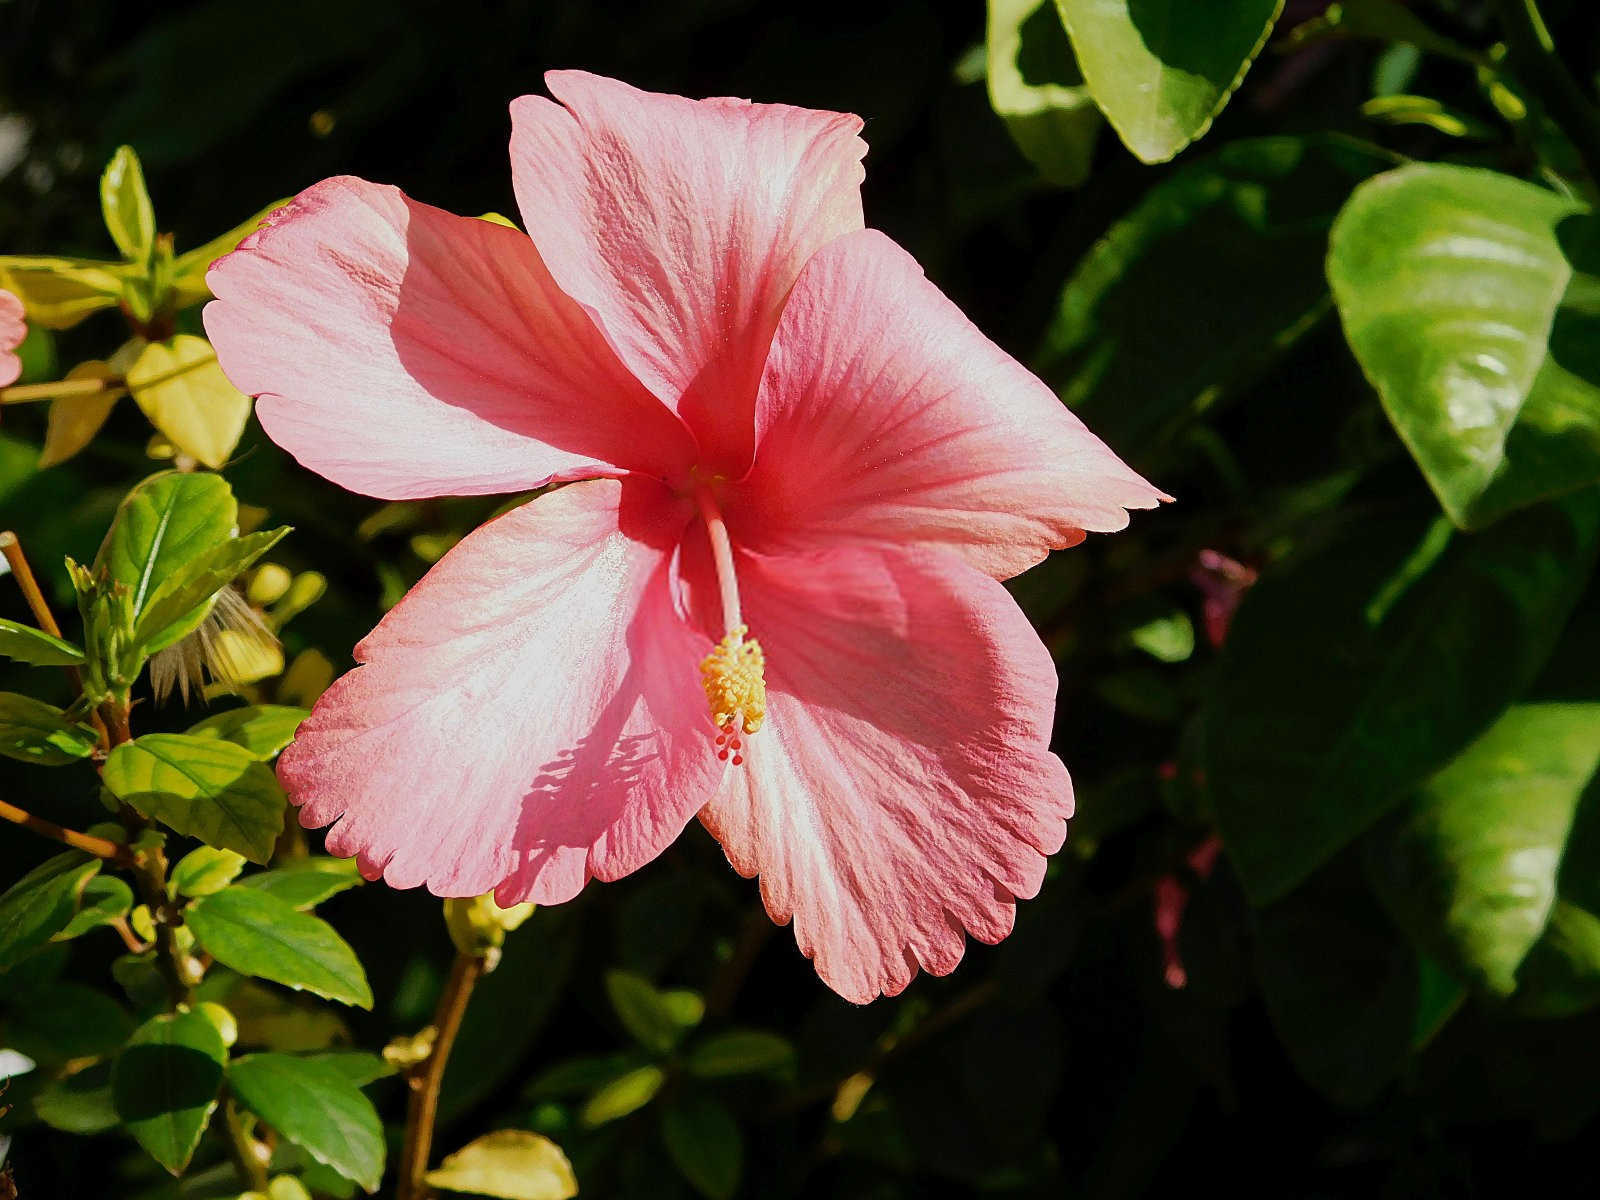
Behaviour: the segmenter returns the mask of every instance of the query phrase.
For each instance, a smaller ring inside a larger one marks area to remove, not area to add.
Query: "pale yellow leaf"
[[[433,1187],[508,1200],[566,1200],[578,1194],[577,1180],[567,1157],[553,1141],[529,1131],[503,1130],[483,1136],[444,1160],[439,1168],[426,1174],[426,1182]]]
[[[117,400],[123,393],[120,388],[88,395],[59,397],[50,403],[45,438],[38,466],[42,469],[67,461],[90,443],[109,416]],[[110,378],[113,373],[106,362],[89,361],[72,368],[65,378],[69,380]]]
[[[42,256],[0,256],[0,288],[11,291],[23,301],[29,323],[51,329],[64,329],[76,324],[90,314],[118,303],[128,271],[124,264]]]
[[[126,374],[130,392],[156,428],[184,452],[213,469],[221,467],[238,442],[251,410],[251,400],[230,385],[217,363],[213,349],[204,338],[181,333],[165,342],[149,342]]]

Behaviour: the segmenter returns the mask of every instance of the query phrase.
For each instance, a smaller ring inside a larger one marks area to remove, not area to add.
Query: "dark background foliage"
[[[952,978],[919,978],[902,998],[856,1009],[829,994],[698,826],[649,869],[532,918],[478,992],[446,1083],[440,1146],[510,1125],[549,1131],[570,1153],[587,1196],[690,1195],[664,1154],[650,1110],[586,1133],[569,1106],[530,1094],[529,1083],[553,1064],[626,1046],[602,984],[608,967],[708,994],[709,1024],[777,1029],[799,1047],[793,1081],[734,1080],[720,1087],[745,1137],[743,1195],[889,1198],[949,1194],[1118,1197],[1217,1187],[1242,1195],[1479,1196],[1553,1185],[1595,1187],[1600,1031],[1595,1012],[1531,1021],[1486,998],[1431,1009],[1428,974],[1371,888],[1360,842],[1335,857],[1286,905],[1251,908],[1228,855],[1202,880],[1188,857],[1214,830],[1196,745],[1202,709],[1234,702],[1321,719],[1287,674],[1206,644],[1172,663],[1137,648],[1130,631],[1176,613],[1201,626],[1203,594],[1190,573],[1205,548],[1266,571],[1252,638],[1301,659],[1313,687],[1344,636],[1315,602],[1426,527],[1438,509],[1347,348],[1321,276],[1327,224],[1369,165],[1334,159],[1265,173],[1242,158],[1231,179],[1270,198],[1265,226],[1246,203],[1214,205],[1112,286],[1099,310],[1099,340],[1122,356],[1077,397],[1090,424],[1180,502],[1053,560],[1014,584],[1061,666],[1057,746],[1079,785],[1081,816],[1039,899],[1020,906],[1016,935],[996,949],[974,945]],[[162,224],[184,249],[329,174],[357,173],[456,212],[515,211],[506,159],[508,99],[540,88],[544,69],[577,66],[685,95],[732,94],[856,112],[867,118],[867,220],[902,242],[991,337],[1065,389],[1083,377],[1083,350],[1060,330],[1058,294],[1098,238],[1161,186],[1248,137],[1336,131],[1418,158],[1457,156],[1525,175],[1531,151],[1511,138],[1459,148],[1436,129],[1378,125],[1360,116],[1383,45],[1353,40],[1263,56],[1206,141],[1166,167],[1141,166],[1107,133],[1083,188],[1050,188],[1015,148],[981,81],[982,6],[905,0],[779,5],[730,0],[580,3],[323,0],[139,4],[116,0],[12,0],[0,4],[0,107],[26,144],[0,176],[0,249],[105,256],[95,180],[119,143],[139,150]],[[274,557],[328,574],[330,594],[292,627],[288,650],[317,646],[336,663],[425,565],[413,534],[459,535],[493,510],[493,500],[419,505],[398,532],[355,532],[378,506],[305,473],[251,427],[228,475],[240,497],[296,528]],[[140,415],[126,406],[87,453],[48,474],[30,473],[40,417],[8,408],[0,451],[0,523],[21,527],[56,596],[67,596],[61,555],[90,558],[121,492],[149,471]],[[369,885],[332,900],[323,911],[359,950],[379,1000],[371,1013],[341,1013],[350,1043],[373,1049],[428,1022],[451,950],[435,899]],[[29,1124],[10,1154],[23,1198],[166,1195],[175,1188],[118,1132],[91,1142]],[[1593,699],[1600,658],[1600,600],[1590,588],[1563,643],[1524,695]],[[0,760],[0,793],[70,823],[97,819],[92,785]],[[1600,15],[1577,3],[1550,8],[1579,79],[1600,69]],[[1170,987],[1153,913],[1163,885],[1188,891],[1178,942],[1187,985]],[[1413,85],[1490,120],[1483,96],[1458,66],[1425,59]],[[58,337],[62,364],[103,353],[114,313]],[[1438,14],[1441,27],[1475,45],[1486,42],[1483,6],[1461,2]],[[21,876],[49,847],[0,835],[0,880]],[[1455,652],[1492,660],[1504,647],[1493,614]],[[99,984],[114,946],[77,951],[69,977]],[[1276,563],[1330,543],[1336,554],[1305,582]],[[182,711],[144,706],[141,730],[182,727]],[[371,1090],[388,1119],[404,1106],[392,1080]],[[862,1072],[873,1084],[853,1111],[837,1093]],[[0,615],[27,619],[17,595],[0,587]],[[1323,6],[1291,3],[1282,31]]]

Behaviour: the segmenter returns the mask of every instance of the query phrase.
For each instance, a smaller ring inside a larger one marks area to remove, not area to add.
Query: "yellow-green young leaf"
[[[1198,3],[1194,0],[1055,0],[1088,85],[1099,107],[1130,150],[1145,163],[1165,162],[1205,133],[1243,78],[1282,10],[1284,0],[1233,0],[1224,4]]]
[[[298,910],[265,891],[234,886],[192,902],[187,911],[187,923],[201,946],[220,962],[234,970],[363,1008],[371,1008],[372,996],[364,971],[353,950],[328,923]]]
[[[124,264],[65,258],[30,256],[0,256],[0,287],[12,292],[22,300],[30,324],[58,330],[71,327],[96,311],[117,306],[129,270]]]
[[[665,1080],[665,1073],[656,1066],[645,1066],[629,1072],[602,1087],[586,1102],[579,1117],[585,1126],[592,1128],[630,1114],[648,1104],[660,1089]]]
[[[787,1040],[777,1034],[759,1031],[732,1030],[711,1036],[691,1047],[685,1057],[685,1064],[690,1073],[700,1077],[723,1077],[783,1070],[794,1064],[795,1050]]]
[[[239,882],[238,886],[264,892],[297,909],[308,909],[339,893],[360,885],[364,882],[354,858],[309,857],[288,862],[272,870],[248,876]]]
[[[237,504],[227,483],[219,476],[207,473],[184,473],[167,471],[145,479],[123,499],[94,563],[96,573],[103,569],[130,589],[135,617],[144,610],[156,589],[171,575],[233,537],[238,519]]]
[[[480,214],[479,219],[513,229],[518,229],[516,223],[507,217],[500,213],[491,211]]]
[[[228,382],[208,341],[195,335],[179,334],[164,342],[148,342],[126,375],[129,391],[154,426],[180,450],[210,467],[221,468],[241,436],[251,410],[251,401]]]
[[[231,850],[202,846],[187,854],[173,866],[169,879],[169,888],[173,894],[194,897],[213,894],[228,886],[241,872],[247,860],[241,855]]]
[[[1075,187],[1087,178],[1102,119],[1085,83],[1052,0],[990,0],[988,8],[987,53],[987,86],[991,106],[1004,121],[1017,146],[1047,180],[1062,186]]]
[[[228,1086],[241,1103],[284,1137],[304,1149],[315,1159],[372,1192],[377,1189],[383,1174],[385,1154],[382,1125],[372,1103],[340,1069],[320,1060],[263,1052],[236,1059],[227,1068]]]
[[[112,1085],[114,1107],[128,1130],[152,1157],[175,1176],[187,1167],[216,1105],[227,1051],[215,1026],[195,1012],[178,1012],[156,1016],[135,1032],[113,1066]]]
[[[69,851],[45,861],[0,896],[0,962],[9,966],[27,952],[45,943],[68,926],[76,913],[87,884],[99,871],[102,862],[77,851]]]
[[[661,1113],[661,1131],[664,1143],[675,1165],[692,1186],[709,1200],[729,1200],[737,1190],[742,1171],[743,1143],[739,1127],[725,1106],[710,1096],[691,1094],[665,1106]]]
[[[1593,302],[1600,270],[1600,220],[1577,201],[1495,171],[1420,163],[1380,175],[1355,189],[1333,228],[1326,269],[1349,343],[1394,425],[1451,519],[1462,528],[1482,528],[1517,508],[1600,480],[1600,325]]]
[[[232,251],[244,238],[257,231],[268,216],[289,201],[280,200],[264,208],[244,222],[213,239],[176,257],[173,264],[173,283],[177,308],[182,309],[210,299],[211,294],[205,282],[205,275],[215,260]]]
[[[117,401],[126,392],[120,386],[91,394],[60,396],[50,402],[45,438],[38,465],[41,470],[65,462],[88,445],[108,418]],[[73,367],[66,375],[66,381],[111,378],[113,373],[108,363],[98,361],[89,361]]]
[[[27,696],[13,693],[0,693],[0,755],[41,766],[66,765],[88,757],[98,744],[97,734],[92,728],[67,719],[61,710]]]
[[[269,760],[290,743],[298,726],[309,714],[308,709],[287,705],[250,705],[213,714],[191,727],[187,732],[190,737],[213,738],[234,743],[243,747],[261,761]],[[301,863],[313,863],[324,860],[307,859]]]
[[[83,665],[85,659],[83,651],[69,642],[40,630],[8,619],[0,618],[0,655],[22,662],[42,666]]]
[[[272,771],[241,746],[215,739],[175,734],[149,734],[114,748],[108,757],[101,777],[106,788],[120,800],[178,832],[201,839],[213,847],[232,850],[257,863],[266,863],[282,830],[286,799]]]
[[[153,210],[137,155],[131,147],[124,145],[116,151],[102,175],[100,189],[102,211],[106,226],[113,240],[128,260],[141,263],[149,261],[155,242],[155,222]]]
[[[440,1167],[426,1174],[428,1185],[455,1192],[513,1200],[568,1200],[579,1193],[577,1180],[569,1161],[556,1143],[536,1133],[519,1130],[504,1130],[485,1135],[445,1158]]]

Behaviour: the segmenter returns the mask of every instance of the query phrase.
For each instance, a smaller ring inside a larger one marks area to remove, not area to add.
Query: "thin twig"
[[[485,971],[485,959],[475,955],[458,953],[435,1012],[434,1024],[436,1035],[430,1054],[411,1076],[407,1119],[399,1167],[396,1200],[423,1200],[431,1192],[424,1179],[431,1152],[440,1089],[450,1054],[475,985]]]
[[[248,1131],[238,1106],[231,1095],[224,1095],[222,1107],[230,1155],[245,1184],[250,1190],[263,1193],[268,1190],[269,1180],[267,1165],[258,1149],[264,1149]]]
[[[63,638],[62,630],[55,618],[32,571],[17,534],[10,530],[0,531],[0,549],[35,619],[43,630],[57,638]],[[64,668],[75,689],[81,693],[83,689],[82,676],[77,667],[69,665]],[[97,731],[105,735],[100,720],[96,715],[94,722]],[[102,744],[107,740],[102,735]]]
[[[119,377],[67,380],[9,387],[0,390],[0,404],[24,403],[65,398],[79,398],[98,394],[102,392],[115,391],[120,395],[126,392],[125,381]]]
[[[125,847],[107,839],[73,830],[32,814],[5,801],[0,801],[0,818],[81,851],[130,868],[134,862],[131,852]]]

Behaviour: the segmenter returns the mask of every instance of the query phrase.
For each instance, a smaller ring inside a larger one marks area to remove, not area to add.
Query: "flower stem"
[[[0,818],[81,851],[127,867],[133,866],[133,858],[127,848],[109,840],[70,829],[30,813],[0,799]]]
[[[431,1192],[424,1180],[431,1151],[440,1089],[449,1057],[474,987],[485,970],[485,958],[458,952],[435,1012],[434,1024],[436,1035],[430,1055],[414,1070],[409,1082],[411,1088],[395,1200],[423,1200]]]
[[[121,394],[126,391],[124,380],[116,377],[67,380],[10,387],[0,390],[0,404],[24,403],[57,399],[83,397],[111,391]]]
[[[1494,0],[1494,6],[1506,39],[1511,64],[1519,79],[1539,96],[1551,115],[1577,149],[1593,182],[1600,186],[1600,111],[1573,76],[1560,56],[1535,0]]]

